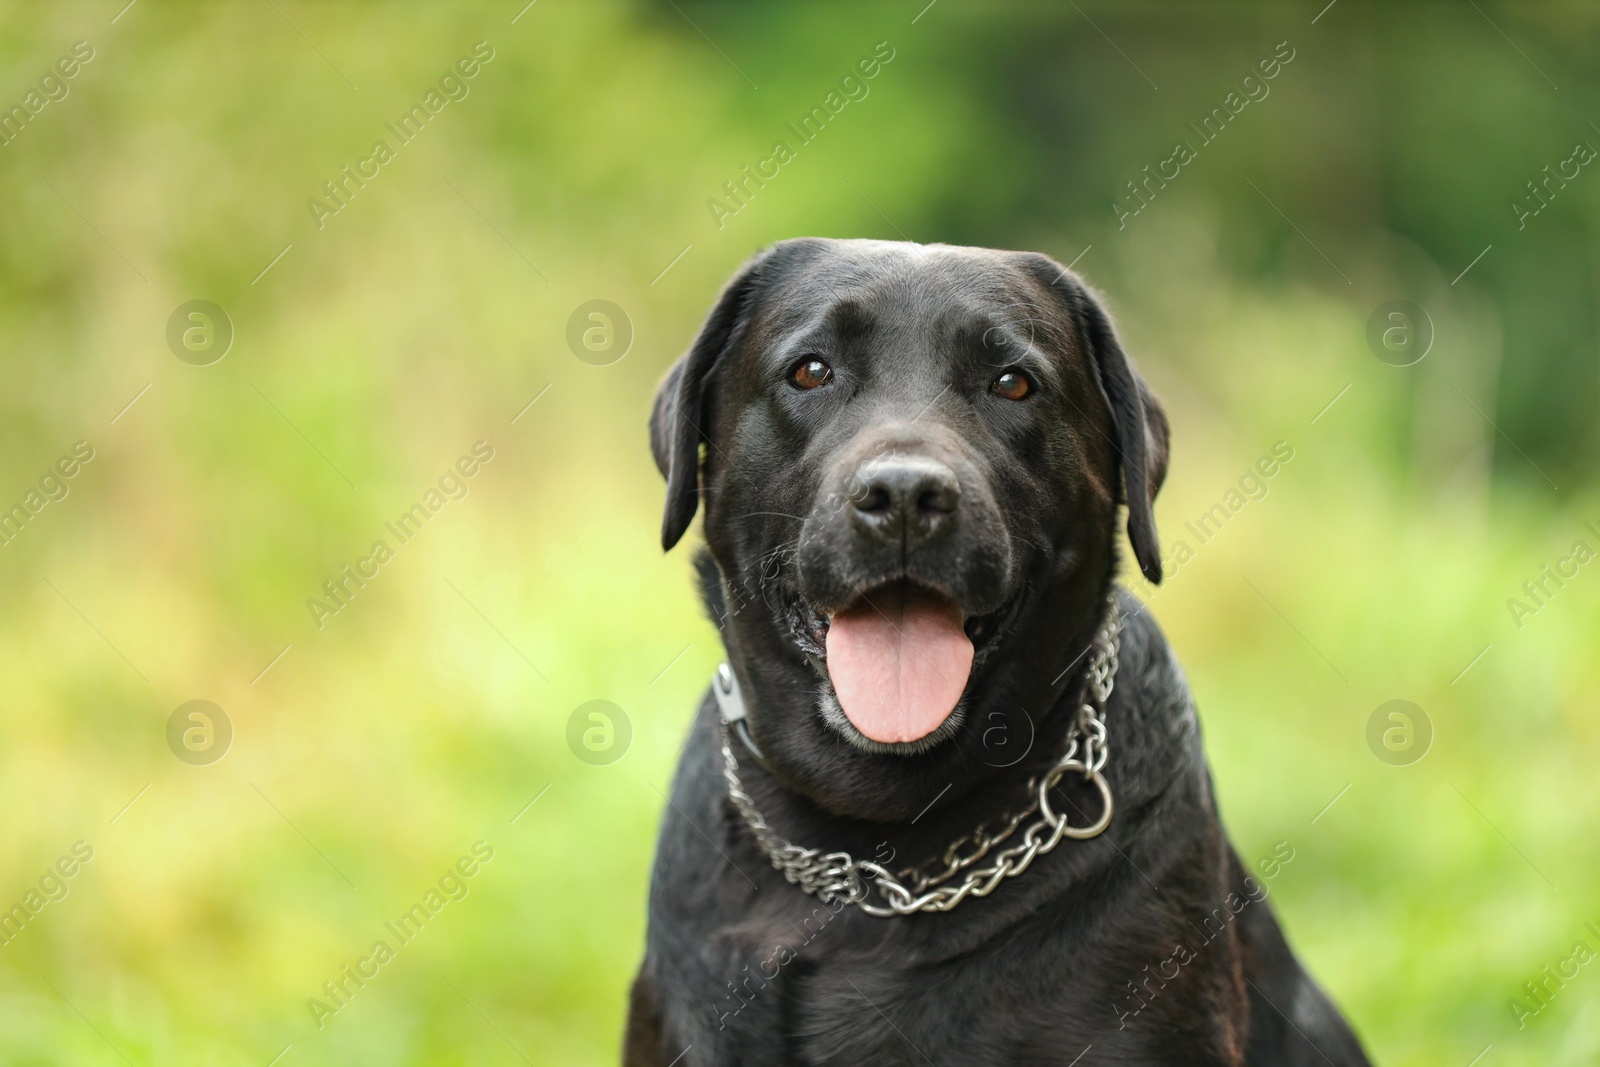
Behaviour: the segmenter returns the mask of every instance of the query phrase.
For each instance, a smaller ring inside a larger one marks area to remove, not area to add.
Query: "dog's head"
[[[727,286],[695,341],[663,380],[651,420],[651,448],[668,485],[662,539],[669,549],[683,536],[703,498],[706,540],[716,571],[711,599],[750,707],[751,728],[779,775],[832,811],[871,818],[904,818],[928,799],[913,783],[966,782],[1007,761],[991,758],[997,721],[1029,736],[1060,694],[1102,615],[1113,572],[1119,498],[1128,504],[1127,530],[1139,568],[1153,582],[1162,575],[1151,505],[1167,466],[1166,418],[1120,348],[1105,312],[1074,275],[1044,255],[912,243],[800,239],[781,243],[753,258]]]

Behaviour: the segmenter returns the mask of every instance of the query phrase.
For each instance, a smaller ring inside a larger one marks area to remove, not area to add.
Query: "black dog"
[[[671,549],[705,500],[704,598],[724,637],[732,675],[702,702],[674,783],[651,878],[648,949],[634,986],[624,1051],[627,1064],[1365,1065],[1359,1041],[1289,950],[1259,881],[1234,853],[1221,827],[1191,699],[1163,636],[1135,599],[1115,588],[1118,503],[1124,499],[1135,561],[1152,582],[1162,575],[1151,504],[1166,472],[1166,417],[1119,347],[1107,315],[1074,275],[1043,255],[915,244],[806,239],[784,242],[753,258],[725,289],[692,347],[664,379],[651,421],[652,451],[668,483],[662,542]]]

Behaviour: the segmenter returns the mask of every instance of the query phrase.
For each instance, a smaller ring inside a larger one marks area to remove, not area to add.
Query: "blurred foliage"
[[[1600,12],[1578,5],[1312,3],[934,4],[475,3],[471,4],[73,2],[0,11],[0,109],[18,104],[79,40],[95,53],[0,154],[0,507],[19,502],[80,439],[96,454],[1,552],[0,909],[20,901],[78,840],[95,854],[0,952],[0,1060],[14,1064],[455,1064],[612,1062],[641,938],[650,849],[685,723],[720,650],[692,599],[685,553],[658,553],[659,488],[642,431],[651,390],[735,265],[766,241],[809,233],[1037,248],[1072,263],[1104,292],[1174,422],[1174,461],[1157,513],[1169,547],[1279,440],[1296,456],[1157,592],[1140,585],[1191,674],[1230,831],[1248,860],[1288,840],[1297,856],[1273,887],[1289,935],[1386,1065],[1531,1064],[1589,1064],[1600,1055],[1600,971],[1588,966],[1520,1029],[1507,1003],[1600,921],[1596,716],[1600,575],[1587,565],[1518,626],[1505,603],[1600,524],[1595,485],[1599,175],[1586,166],[1521,227],[1511,204],[1583,142],[1598,146]],[[320,1030],[306,1006],[481,839],[495,859]],[[305,607],[481,439],[495,457],[320,630]],[[480,40],[494,57],[319,230],[307,205]],[[882,41],[894,59],[721,228],[707,206]],[[225,307],[237,333],[226,359],[201,368],[175,360],[164,338],[174,308],[195,298]],[[1427,359],[1404,369],[1376,360],[1365,337],[1374,308],[1403,298],[1425,307],[1437,335]],[[614,700],[632,719],[632,749],[610,767],[580,763],[565,742],[569,714],[589,699]],[[191,698],[223,706],[236,735],[220,763],[190,767],[166,748],[167,717]],[[567,350],[568,315],[597,297],[624,307],[636,332],[626,359],[598,368]],[[1390,767],[1367,750],[1367,718],[1394,697],[1419,703],[1436,733],[1422,762]],[[1211,144],[1191,130],[1283,42],[1295,55]],[[1197,153],[1124,227],[1113,204],[1183,140]]]

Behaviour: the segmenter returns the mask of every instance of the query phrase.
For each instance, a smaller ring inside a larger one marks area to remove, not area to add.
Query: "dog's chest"
[[[864,1063],[891,1064],[963,1063],[977,1065],[1068,1064],[1117,1023],[1109,998],[1090,994],[1100,982],[1087,975],[1074,976],[1071,946],[1048,930],[1030,930],[979,945],[954,957],[928,958],[896,946],[890,926],[849,910],[836,916],[818,908],[801,922],[776,924],[758,936],[771,939],[772,950],[741,961],[722,983],[725,993],[704,1017],[712,1029],[707,1036],[732,1057],[708,1062],[810,1064]],[[1098,1015],[1083,1006],[1101,1001],[1107,1006]]]

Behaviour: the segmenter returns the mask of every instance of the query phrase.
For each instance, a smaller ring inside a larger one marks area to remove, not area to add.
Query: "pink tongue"
[[[825,641],[829,674],[845,717],[868,739],[883,743],[903,743],[923,738],[938,728],[951,715],[967,684],[975,650],[962,628],[960,611],[952,604],[922,592],[896,589],[874,594],[872,601],[832,616]]]

